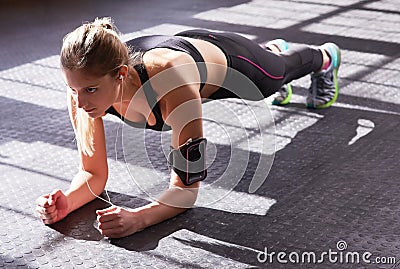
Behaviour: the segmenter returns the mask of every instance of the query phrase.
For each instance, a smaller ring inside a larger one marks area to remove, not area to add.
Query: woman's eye
[[[93,93],[98,89],[94,88],[89,88],[88,87],[87,92],[92,93]]]

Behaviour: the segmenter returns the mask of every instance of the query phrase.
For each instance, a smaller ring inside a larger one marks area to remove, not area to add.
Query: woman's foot
[[[311,74],[311,84],[306,101],[307,108],[326,108],[331,106],[336,100],[338,96],[339,91],[338,82],[338,71],[341,61],[341,53],[339,48],[336,44],[332,43],[325,43],[319,49],[326,51],[330,59],[330,63],[327,67],[322,69],[321,71],[315,72]]]

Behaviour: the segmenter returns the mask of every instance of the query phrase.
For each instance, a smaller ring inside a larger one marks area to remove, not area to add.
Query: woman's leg
[[[287,83],[282,86],[274,95],[274,99],[272,100],[272,104],[275,105],[285,105],[289,103],[290,103],[293,91],[292,92],[292,87],[291,83]],[[275,53],[280,53],[289,50],[289,46],[287,42],[285,40],[281,39],[276,39],[268,42],[264,45],[265,49],[269,50]]]
[[[317,71],[321,69],[324,63],[323,54],[321,50],[307,46],[302,46],[279,54],[282,59],[285,63],[285,74],[284,83],[287,83],[293,80],[300,78],[313,72]]]
[[[290,50],[278,54],[263,48],[258,44],[241,36],[233,34],[225,34],[215,35],[215,37],[221,44],[230,59],[230,67],[240,72],[250,79],[258,88],[264,98],[273,94],[277,91],[284,85],[294,80],[309,74],[321,68],[323,64],[323,55],[319,49],[308,46],[303,46]],[[247,95],[240,90],[241,95],[247,97],[247,99],[259,99],[251,93]],[[235,80],[231,78],[232,82],[236,82]],[[235,85],[235,83],[231,83],[230,86]]]
[[[221,48],[227,56],[228,66],[236,72],[229,72],[222,88],[210,97],[210,99],[217,99],[233,97],[238,97],[253,100],[258,100],[270,96],[280,89],[282,85],[308,74],[321,68],[323,63],[323,56],[320,50],[312,47],[304,46],[294,50],[290,50],[283,53],[277,54],[271,51],[265,49],[255,42],[244,37],[233,33],[220,33],[197,29],[183,32],[176,34],[179,36],[184,36],[206,40]],[[258,91],[251,90],[243,83],[242,79],[237,78],[240,73],[249,79],[257,86]]]
[[[330,42],[318,47],[322,55],[322,65],[311,73],[311,85],[308,91],[306,102],[307,107],[312,108],[324,108],[328,107],[334,103],[338,96],[338,79],[337,75],[340,64],[340,50],[337,45]],[[279,90],[274,99],[273,104],[280,105],[284,105],[290,102],[291,95],[292,93],[290,83],[287,87],[283,87]],[[276,42],[272,41],[268,43],[268,49],[276,53],[283,52],[282,56],[286,58],[285,52],[288,46],[284,40],[276,40]],[[285,79],[291,80],[296,79],[295,75],[297,71],[288,71],[289,75]],[[287,57],[286,61],[291,65],[297,66],[289,63],[293,60],[291,57]],[[283,43],[286,46],[282,46]]]

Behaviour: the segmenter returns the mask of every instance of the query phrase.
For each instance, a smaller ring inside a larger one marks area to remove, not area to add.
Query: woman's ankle
[[[331,63],[331,57],[330,57],[328,52],[324,49],[322,49],[323,57],[323,61],[322,70],[327,70]]]
[[[318,72],[328,69],[331,63],[331,59],[328,52],[325,49],[319,48],[320,52],[321,50],[322,56],[322,66],[317,70],[314,72]]]
[[[266,45],[265,47],[272,52],[276,53],[280,53],[281,51],[277,45],[273,44],[268,44],[270,45]]]

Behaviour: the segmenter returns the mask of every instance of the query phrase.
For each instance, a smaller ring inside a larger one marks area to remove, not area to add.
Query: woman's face
[[[97,118],[103,116],[106,110],[118,100],[118,91],[121,80],[112,77],[108,74],[104,76],[100,77],[93,76],[81,70],[63,70],[65,80],[71,91],[73,97],[78,107],[84,109],[90,118]]]

